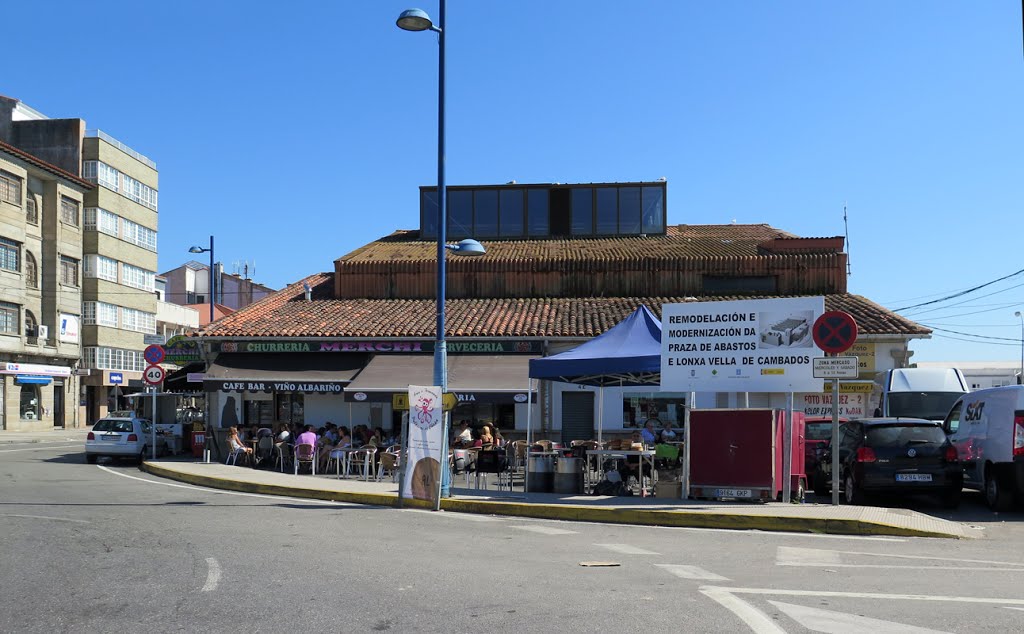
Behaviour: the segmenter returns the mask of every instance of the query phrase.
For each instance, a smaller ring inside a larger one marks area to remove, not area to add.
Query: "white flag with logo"
[[[417,386],[409,385],[409,420],[406,446],[404,450],[405,468],[404,497],[435,501],[439,492],[442,455],[447,453],[443,448],[443,418],[442,391],[439,386]]]

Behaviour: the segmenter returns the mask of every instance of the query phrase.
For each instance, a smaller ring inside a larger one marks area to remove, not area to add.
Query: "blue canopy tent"
[[[603,387],[607,385],[625,386],[660,385],[661,353],[661,323],[646,306],[642,305],[625,319],[597,337],[563,353],[529,361],[529,378],[595,386],[599,387],[599,409],[598,440],[601,440],[603,425]],[[532,442],[530,423],[528,416],[527,427],[527,441]]]

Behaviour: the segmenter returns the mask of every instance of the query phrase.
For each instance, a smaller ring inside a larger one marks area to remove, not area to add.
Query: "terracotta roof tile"
[[[95,189],[96,185],[76,175],[66,171],[18,148],[7,143],[0,141],[0,149],[9,153],[15,155],[29,163],[60,177],[70,181],[87,190]]]
[[[584,237],[486,240],[487,260],[511,260],[528,259],[540,263],[544,262],[574,260],[661,258],[710,257],[741,257],[762,255],[761,243],[782,239],[790,240],[798,237],[765,224],[741,225],[670,225],[664,235],[601,237],[589,238]],[[363,263],[436,261],[436,240],[420,240],[418,230],[399,230],[385,237],[361,247],[339,258],[335,262],[340,265]],[[821,238],[804,238],[807,245],[814,245]],[[836,248],[818,248],[821,252],[836,253]]]
[[[333,299],[333,277],[332,273],[319,273],[299,281],[272,295],[216,322],[202,334],[213,337],[396,338],[430,338],[434,336],[436,302],[432,299]],[[687,301],[681,297],[637,297],[621,298],[592,297],[588,298],[527,298],[449,299],[446,304],[447,337],[516,337],[583,338],[599,335],[620,321],[642,303],[660,316],[661,304]],[[852,294],[825,295],[825,310],[844,310],[854,316],[862,334],[878,335],[926,336],[931,331],[861,296]],[[696,301],[751,299],[747,296],[701,297]],[[312,286],[311,301],[304,300],[303,282]]]

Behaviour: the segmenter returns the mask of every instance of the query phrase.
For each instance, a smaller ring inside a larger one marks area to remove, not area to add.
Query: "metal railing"
[[[85,135],[87,137],[99,138],[113,145],[125,153],[155,170],[157,169],[156,163],[150,159],[132,149],[106,133],[98,129],[86,130]]]

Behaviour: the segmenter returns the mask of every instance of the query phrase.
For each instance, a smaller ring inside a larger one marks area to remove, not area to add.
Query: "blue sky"
[[[1024,198],[1024,83],[1020,5],[1016,0],[980,2],[823,2],[489,1],[448,1],[448,184],[635,181],[668,178],[668,223],[766,223],[801,236],[844,235],[843,208],[847,204],[852,271],[848,289],[894,309],[944,297],[1023,270],[1021,209]],[[160,272],[189,260],[187,248],[216,235],[217,256],[230,272],[237,262],[255,263],[257,281],[278,287],[331,267],[334,259],[397,228],[417,227],[417,187],[436,183],[437,46],[433,34],[403,32],[394,25],[400,10],[418,5],[436,18],[437,0],[412,5],[403,1],[177,2],[94,1],[90,3],[39,0],[5,7],[5,45],[7,56],[0,91],[52,117],[81,117],[156,161],[160,172]],[[1013,311],[1024,311],[1024,273],[969,294],[901,314],[944,331],[912,346],[915,361],[1020,360],[1021,325]]]

